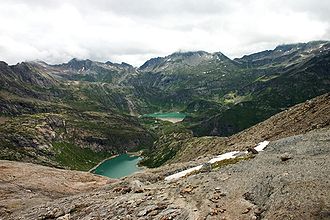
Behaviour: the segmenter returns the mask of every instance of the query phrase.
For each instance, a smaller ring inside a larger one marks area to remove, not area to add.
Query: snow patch
[[[168,181],[175,180],[185,176],[188,174],[201,169],[203,165],[199,165],[199,166],[194,167],[171,175],[166,177],[165,180]],[[235,158],[239,151],[234,151],[226,153],[225,153],[218,156],[212,159],[207,163],[209,163],[213,164],[213,163],[224,160],[229,159]]]
[[[208,163],[213,164],[213,163],[228,159],[232,159],[243,155],[248,153],[248,151],[232,151],[219,155],[211,160],[210,159]],[[187,175],[192,172],[200,170],[203,166],[204,165],[198,165],[200,166],[193,167],[188,169],[171,175],[166,177],[165,178],[166,181],[170,181],[178,179]],[[258,143],[258,144],[254,149],[259,152],[264,150],[269,143],[269,141],[265,141]]]
[[[201,169],[202,167],[202,165],[201,165],[194,167],[171,175],[166,177],[165,179],[166,181],[170,181],[173,180],[178,179],[187,175],[188,174]]]
[[[262,141],[264,142],[260,142],[254,149],[258,151],[259,152],[264,150],[269,143],[269,141]]]
[[[213,164],[213,163],[224,160],[229,159],[231,159],[237,157],[234,155],[240,152],[238,151],[234,151],[226,153],[225,153],[218,156],[210,160],[209,163]]]

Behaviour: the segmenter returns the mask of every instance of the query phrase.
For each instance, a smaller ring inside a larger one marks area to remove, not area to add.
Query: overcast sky
[[[40,59],[52,64],[66,62],[74,57],[100,61],[127,62],[137,66],[142,65],[144,61],[153,57],[168,55],[176,51],[204,50],[210,52],[220,51],[231,58],[240,57],[245,54],[267,49],[272,49],[278,44],[298,42],[304,42],[321,39],[330,40],[330,0],[324,0],[13,0],[0,0],[0,59],[10,64],[28,60]]]

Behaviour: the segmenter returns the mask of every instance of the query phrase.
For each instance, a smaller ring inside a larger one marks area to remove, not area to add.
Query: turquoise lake
[[[115,157],[107,160],[102,163],[93,170],[92,172],[96,174],[106,176],[112,178],[119,178],[127,176],[133,173],[142,169],[137,166],[138,162],[143,158],[140,157],[127,154],[122,154],[120,155]]]
[[[167,113],[158,113],[146,114],[142,116],[145,117],[152,117],[160,119],[176,119],[183,120],[187,115],[185,113],[175,112],[171,112]]]

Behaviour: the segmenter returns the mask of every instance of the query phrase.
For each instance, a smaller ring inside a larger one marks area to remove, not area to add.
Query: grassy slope
[[[106,158],[111,156],[113,154],[106,152],[95,152],[92,150],[88,148],[82,148],[74,144],[65,142],[55,142],[52,144],[54,149],[55,155],[55,159],[61,166],[68,167],[71,169],[78,170],[87,171],[89,170],[96,165],[101,161]]]

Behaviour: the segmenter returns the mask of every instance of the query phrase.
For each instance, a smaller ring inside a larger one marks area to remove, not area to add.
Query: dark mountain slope
[[[161,58],[156,58],[148,61],[139,68],[140,74],[128,79],[127,85],[132,85],[139,94],[138,98],[147,97],[141,91],[141,87],[145,87],[151,89],[156,94],[157,100],[150,98],[144,100],[151,105],[156,106],[160,109],[166,110],[177,109],[184,109],[189,103],[199,99],[205,99],[219,102],[221,97],[232,90],[239,87],[243,86],[244,81],[242,77],[250,81],[255,79],[247,75],[242,74],[239,64],[220,53],[215,53],[211,54],[203,51],[195,52],[177,53]]]
[[[45,165],[84,170],[88,170],[103,159],[115,154],[141,147],[147,148],[151,145],[153,138],[151,134],[141,126],[136,119],[125,114],[128,110],[126,98],[120,95],[124,91],[118,91],[109,84],[82,82],[73,82],[57,76],[62,71],[57,67],[53,67],[41,62],[30,62],[9,66],[5,63],[1,63],[0,68],[1,83],[0,94],[0,158],[45,164]]]
[[[58,83],[50,74],[46,73],[40,72],[33,68],[33,66],[28,63],[20,63],[16,65],[10,66],[4,62],[0,62],[0,75],[1,91],[6,91],[15,95],[23,97],[31,97],[35,98],[46,99],[49,94],[44,94],[46,93],[40,89],[45,89],[53,87],[58,85]]]
[[[123,80],[131,74],[136,74],[136,71],[134,67],[128,64],[124,63],[121,64],[113,63],[109,61],[105,63],[92,61],[87,59],[88,60],[80,60],[75,58],[66,63],[59,65],[54,65],[50,67],[56,70],[52,73],[54,74],[68,80],[82,81],[111,83],[111,84],[119,86]]]
[[[298,62],[302,59],[304,59],[311,56],[316,55],[325,50],[328,50],[329,46],[329,41],[312,41],[307,43],[287,44],[277,46],[274,50],[268,50],[253,54],[243,56],[242,58],[238,58],[234,59],[236,61],[247,67],[258,67],[270,65],[274,65],[293,62]]]
[[[330,43],[322,46],[322,52],[313,54],[297,62],[297,59],[291,63],[286,62],[274,69],[271,68],[252,82],[242,87],[236,89],[228,98],[236,99],[240,97],[247,97],[227,110],[218,112],[220,113],[212,117],[204,119],[200,124],[193,125],[192,129],[196,135],[200,136],[205,135],[214,135],[227,136],[241,130],[249,127],[258,122],[262,121],[280,111],[298,103],[330,91]],[[246,69],[247,73],[254,70]]]
[[[185,131],[176,130],[169,134],[162,135],[156,143],[154,152],[147,154],[143,163],[153,167],[162,165],[166,163],[170,163],[185,162],[199,158],[207,155],[211,156],[234,150],[245,150],[249,147],[253,147],[265,140],[276,140],[294,135],[302,134],[315,129],[330,127],[330,94],[328,93],[294,106],[275,115],[266,120],[236,134],[228,137],[194,137]]]
[[[140,126],[137,120],[132,117],[118,115],[113,113],[89,112],[79,112],[70,110],[56,114],[52,113],[43,113],[19,116],[6,120],[0,127],[0,158],[3,159],[37,163],[51,166],[68,168],[80,170],[88,170],[107,157],[140,147],[146,148],[152,144],[153,138],[150,133]]]

